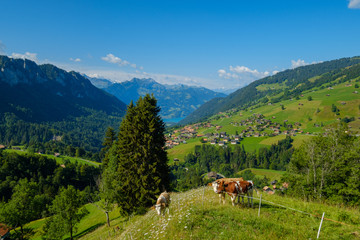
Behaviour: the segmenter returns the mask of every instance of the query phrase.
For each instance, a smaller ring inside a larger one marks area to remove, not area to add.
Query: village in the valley
[[[282,134],[292,136],[305,133],[300,128],[301,124],[298,122],[290,123],[285,119],[283,124],[277,123],[265,118],[263,114],[253,114],[252,116],[244,120],[229,123],[237,129],[235,134],[230,134],[221,130],[223,126],[219,125],[215,125],[209,122],[204,122],[186,126],[180,129],[175,130],[166,136],[166,147],[169,148],[182,144],[186,144],[188,139],[195,138],[200,138],[201,143],[208,143],[215,145],[223,146],[228,144],[235,145],[240,143],[241,139],[248,137],[254,137],[275,136]],[[215,130],[214,133],[202,133],[206,130],[211,128]],[[220,118],[228,118],[228,115],[224,115]],[[274,115],[271,119],[275,119]],[[306,134],[311,134],[307,132]]]

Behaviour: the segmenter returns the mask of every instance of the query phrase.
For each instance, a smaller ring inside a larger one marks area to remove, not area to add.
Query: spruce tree
[[[117,193],[117,202],[122,214],[130,214],[134,212],[141,212],[153,204],[160,193],[165,190],[169,190],[169,169],[167,163],[167,154],[164,149],[165,143],[165,139],[164,135],[165,127],[164,123],[159,115],[160,109],[157,105],[157,101],[154,96],[147,95],[139,98],[135,105],[131,102],[128,107],[127,113],[121,123],[117,140],[113,145],[109,152],[109,164],[108,168],[104,173],[114,176],[114,168],[116,168],[116,176],[114,182]]]
[[[113,144],[116,140],[116,134],[113,128],[112,127],[108,127],[106,132],[105,135],[104,141],[102,145],[104,146],[101,150],[101,157],[103,160],[102,159],[103,168],[106,168],[109,158],[108,153]]]

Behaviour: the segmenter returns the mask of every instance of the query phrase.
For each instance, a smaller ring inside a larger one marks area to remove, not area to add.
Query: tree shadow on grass
[[[77,239],[91,232],[104,225],[106,224],[104,223],[99,223],[95,225],[90,227],[79,233],[73,236],[76,240]],[[69,237],[68,237],[64,240],[68,240],[71,238]]]

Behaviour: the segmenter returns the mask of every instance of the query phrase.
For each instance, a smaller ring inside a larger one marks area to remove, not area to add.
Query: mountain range
[[[75,117],[83,115],[87,112],[86,108],[105,112],[111,114],[123,115],[126,105],[115,97],[93,86],[89,80],[78,73],[74,72],[68,72],[50,64],[38,65],[31,60],[15,59],[4,56],[0,56],[0,102],[1,100],[0,113],[11,112],[21,119],[33,122],[52,121],[59,121],[71,117]]]
[[[4,144],[21,144],[46,142],[52,139],[54,135],[59,136],[68,135],[66,145],[81,146],[88,150],[96,151],[100,148],[107,126],[117,127],[125,113],[126,105],[115,97],[108,93],[92,85],[90,81],[80,74],[72,71],[68,72],[50,64],[39,65],[32,61],[25,59],[15,59],[0,55],[0,142]]]
[[[128,104],[132,101],[136,102],[139,97],[148,93],[153,94],[158,101],[161,111],[160,113],[163,118],[167,120],[172,119],[184,118],[203,104],[212,99],[218,97],[225,97],[226,95],[222,93],[218,93],[203,87],[197,87],[182,85],[163,85],[152,79],[145,79],[133,78],[132,80],[119,83],[115,83],[103,88],[107,92],[115,96],[122,101]],[[90,78],[90,81],[97,86],[103,86],[108,84],[105,80]]]

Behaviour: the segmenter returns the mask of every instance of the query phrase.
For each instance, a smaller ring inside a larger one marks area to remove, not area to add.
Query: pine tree
[[[107,153],[108,153],[113,144],[116,140],[116,134],[113,128],[109,126],[105,134],[105,138],[103,144],[101,145],[105,146],[101,149],[101,155],[103,167],[106,168],[106,167],[108,163],[109,157]]]
[[[105,172],[105,174],[116,176],[114,183],[116,185],[117,197],[117,202],[122,214],[130,214],[134,212],[140,212],[155,203],[156,196],[162,191],[169,188],[169,168],[167,164],[167,154],[164,149],[165,143],[165,139],[164,135],[165,127],[164,123],[159,115],[160,109],[155,98],[147,94],[145,97],[140,97],[135,106],[131,101],[128,107],[126,115],[122,121],[117,140],[109,151],[109,164],[108,168]],[[116,168],[116,174],[114,174],[114,168]]]

